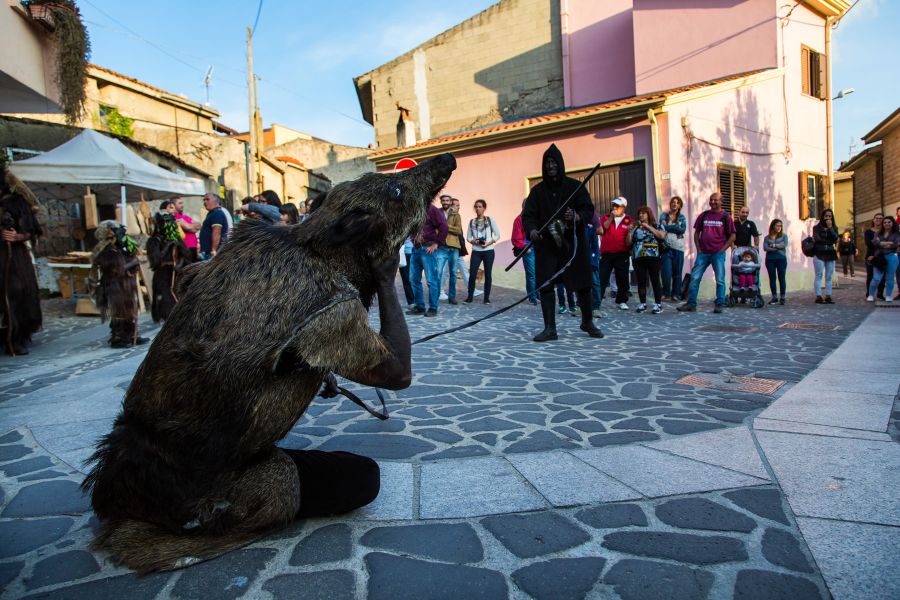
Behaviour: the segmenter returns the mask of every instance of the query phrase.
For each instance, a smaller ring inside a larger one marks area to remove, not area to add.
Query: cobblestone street
[[[558,315],[560,341],[538,345],[529,340],[541,327],[539,308],[524,304],[476,326],[414,346],[414,384],[387,397],[391,419],[378,422],[346,399],[317,400],[280,445],[293,448],[353,451],[377,459],[382,471],[382,493],[372,505],[338,518],[305,520],[228,555],[179,571],[138,578],[88,549],[96,522],[78,488],[95,439],[107,432],[146,347],[117,352],[105,346],[107,330],[98,320],[63,316],[66,307],[50,302],[46,324],[28,357],[0,358],[0,579],[4,598],[365,598],[391,600],[405,598],[624,598],[895,598],[900,596],[900,456],[896,365],[866,360],[871,344],[894,344],[900,331],[900,310],[874,308],[862,301],[861,286],[854,282],[835,291],[836,306],[814,306],[808,293],[789,296],[787,306],[734,307],[717,316],[702,302],[697,313],[681,314],[669,303],[661,316],[620,311],[606,301],[602,341],[578,331],[579,319]],[[493,294],[493,305],[442,305],[438,319],[408,317],[413,341],[518,300],[518,292],[500,289]],[[373,406],[374,390],[350,386]],[[141,332],[152,336],[159,328],[145,323]]]

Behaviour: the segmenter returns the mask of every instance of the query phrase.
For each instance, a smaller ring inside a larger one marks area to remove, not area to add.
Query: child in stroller
[[[752,247],[737,247],[732,254],[732,274],[730,294],[727,300],[728,306],[733,306],[739,302],[743,305],[749,298],[754,309],[764,307],[764,301],[760,288],[760,264],[758,251]]]

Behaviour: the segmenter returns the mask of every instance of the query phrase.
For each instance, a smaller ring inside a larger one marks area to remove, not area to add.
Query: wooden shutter
[[[827,175],[816,175],[817,197],[816,209],[818,218],[823,213],[826,208],[832,208],[830,204],[830,199],[828,196],[829,188]]]
[[[723,209],[730,213],[731,213],[732,201],[732,179],[730,170],[725,167],[720,166],[718,169],[718,175],[719,191],[722,196]]]
[[[809,48],[801,47],[801,71],[802,93],[809,95],[811,95],[809,71],[810,61],[810,53]]]
[[[799,186],[799,218],[802,220],[806,220],[810,218],[809,201],[807,187],[807,174],[804,170],[798,173]]]
[[[820,99],[827,99],[826,90],[827,66],[826,56],[823,54],[815,53],[817,70],[817,91],[816,96]]]

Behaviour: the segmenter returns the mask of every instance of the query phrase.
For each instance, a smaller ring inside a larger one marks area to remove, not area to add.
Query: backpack
[[[816,243],[814,237],[808,236],[803,238],[801,242],[801,249],[803,254],[808,257],[815,257],[815,247]]]

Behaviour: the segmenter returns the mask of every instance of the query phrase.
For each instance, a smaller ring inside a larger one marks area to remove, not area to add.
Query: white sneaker
[[[652,310],[652,314],[659,314],[662,312],[662,308],[660,304],[654,304]]]
[[[474,297],[477,297],[483,295],[483,293],[481,290],[475,289],[474,293]]]
[[[592,317],[595,318],[603,318],[606,314],[602,311],[598,309],[594,309],[592,312]]]
[[[622,310],[627,310],[629,309],[628,304],[623,302],[618,305],[618,308]]]
[[[894,298],[892,297],[886,297],[884,301],[887,302],[893,302]]]
[[[872,296],[870,295],[865,299],[869,302],[874,302],[875,300],[876,299]]]
[[[642,303],[640,304],[639,304],[635,312],[642,313],[646,311],[646,304]],[[620,309],[623,306],[627,307],[628,306],[623,304],[623,305],[620,305]]]
[[[447,294],[445,293],[441,293],[439,296],[439,300],[444,301],[448,300],[449,298]]]

